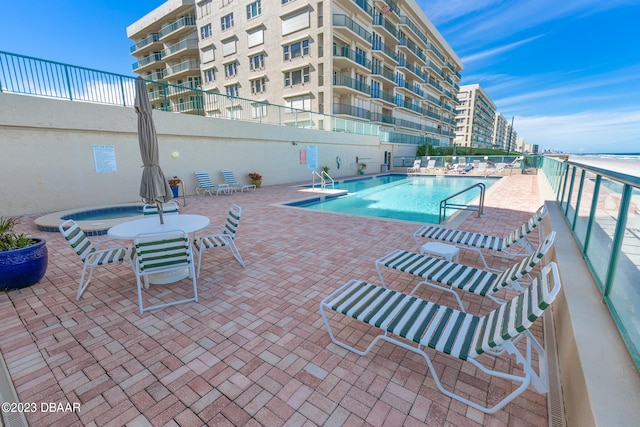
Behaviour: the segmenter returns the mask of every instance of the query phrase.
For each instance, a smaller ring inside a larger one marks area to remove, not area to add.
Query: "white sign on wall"
[[[117,173],[117,167],[115,153],[115,149],[113,145],[95,145],[94,143],[93,147],[94,163],[95,163],[96,173]]]
[[[307,168],[310,170],[316,170],[318,167],[318,146],[312,145],[310,145],[306,147],[306,152]]]

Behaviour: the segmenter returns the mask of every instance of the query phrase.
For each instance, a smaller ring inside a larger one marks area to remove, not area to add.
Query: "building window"
[[[309,54],[309,40],[308,39],[299,42],[284,46],[283,49],[284,56],[284,60],[290,60],[295,58],[304,56]]]
[[[284,4],[282,5],[289,3],[293,1],[294,0],[281,0],[281,4]]]
[[[252,80],[251,83],[251,93],[254,94],[258,94],[262,93],[266,91],[266,78],[259,78],[261,79]]]
[[[211,14],[212,2],[212,0],[206,0],[201,2],[200,2],[198,6],[198,17],[201,18],[210,14]]]
[[[238,97],[239,95],[239,84],[236,84],[232,85],[225,87],[226,93],[229,96]]]
[[[215,70],[213,69],[208,69],[210,70],[206,70],[202,73],[204,74],[204,79],[205,83],[215,82]]]
[[[258,0],[251,3],[246,6],[247,18],[248,20],[258,16],[261,14],[261,0]]]
[[[255,71],[255,70],[259,70],[264,68],[264,53],[262,53],[250,57],[249,59],[250,65],[250,70]]]
[[[201,39],[203,40],[207,38],[211,37],[212,33],[212,29],[211,24],[208,24],[200,28],[201,35]]]
[[[252,106],[252,118],[256,118],[265,117],[267,116],[267,105],[262,103],[253,103]]]
[[[221,18],[221,28],[223,31],[227,29],[231,28],[234,26],[234,22],[233,13],[229,13],[231,14],[226,15]]]
[[[297,109],[311,111],[311,95],[306,95],[297,97],[285,99],[285,106],[291,109]]]
[[[290,87],[301,84],[308,83],[310,80],[310,67],[304,67],[304,68],[287,72],[284,73],[284,83],[285,87]]]
[[[227,78],[231,78],[237,76],[237,62],[232,62],[224,65],[225,73],[225,77]]]

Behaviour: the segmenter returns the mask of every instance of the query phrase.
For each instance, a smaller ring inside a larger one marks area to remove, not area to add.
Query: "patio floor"
[[[97,268],[90,286],[78,302],[75,297],[82,264],[60,234],[38,232],[32,222],[38,215],[24,217],[19,229],[48,239],[49,265],[45,278],[32,288],[0,294],[0,347],[20,402],[37,404],[37,411],[25,414],[29,425],[197,426],[202,425],[336,425],[539,426],[548,424],[546,398],[530,388],[495,415],[484,414],[440,393],[421,356],[388,343],[378,344],[370,354],[361,357],[332,344],[319,314],[319,302],[335,288],[354,278],[379,284],[374,261],[395,248],[416,250],[412,234],[420,226],[416,223],[336,214],[279,206],[275,203],[310,197],[293,186],[266,186],[254,192],[215,196],[191,196],[180,212],[207,215],[213,225],[223,225],[230,204],[236,203],[244,208],[236,242],[247,266],[243,269],[224,247],[205,253],[198,285],[200,301],[139,314],[134,274],[126,265]],[[540,205],[535,175],[515,175],[506,177],[488,190],[483,218],[470,215],[459,228],[500,236],[527,220]],[[490,378],[456,359],[437,354],[433,361],[444,383],[482,403],[495,401],[511,384]],[[371,336],[371,329],[356,322],[335,322],[337,329],[352,330],[350,342],[363,347]],[[418,281],[410,276],[387,271],[384,279],[392,289],[406,290]],[[486,312],[495,306],[490,301],[466,294],[463,299],[472,313]],[[80,403],[78,411],[41,412],[41,403]],[[483,266],[474,252],[460,251],[460,263]],[[437,291],[421,291],[420,295],[453,306],[453,301]],[[497,269],[508,264],[503,259],[488,256],[487,260]],[[188,290],[190,282],[183,281],[168,288]],[[170,297],[157,288],[150,290],[165,300]],[[533,330],[540,337],[543,325],[538,321]]]

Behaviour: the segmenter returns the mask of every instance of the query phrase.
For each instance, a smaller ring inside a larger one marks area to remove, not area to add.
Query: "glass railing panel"
[[[586,254],[597,282],[599,286],[603,287],[606,281],[608,265],[611,257],[611,250],[616,224],[618,220],[619,211],[622,193],[622,184],[603,177],[598,190],[598,196],[595,214],[592,227],[589,234],[589,240]]]
[[[596,180],[596,176],[594,173],[586,171],[581,191],[576,192],[576,197],[580,197],[579,207],[577,209],[577,215],[575,215],[576,205],[574,205],[574,225],[573,225],[575,236],[581,248],[584,248],[588,226],[590,213],[594,194]]]
[[[640,348],[640,319],[638,315],[638,307],[640,307],[640,190],[636,188],[632,191],[629,207],[627,211],[627,220],[621,247],[621,251],[617,260],[611,288],[609,295],[610,301],[613,306],[618,319],[618,323],[628,345],[634,349],[637,355]]]

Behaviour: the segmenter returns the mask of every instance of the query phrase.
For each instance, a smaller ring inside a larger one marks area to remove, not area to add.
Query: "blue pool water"
[[[121,206],[119,207],[103,208],[76,212],[62,217],[60,218],[65,220],[72,219],[76,221],[103,220],[106,219],[123,218],[142,215],[142,206]]]
[[[384,218],[389,218],[419,222],[438,223],[440,200],[477,183],[483,183],[489,188],[498,178],[469,177],[386,175],[371,178],[342,182],[335,185],[335,189],[344,189],[348,190],[348,195],[332,198],[326,198],[324,202],[318,198],[288,204],[315,210],[346,213]],[[473,189],[450,200],[449,203],[466,204],[480,195],[479,189]],[[454,214],[455,210],[447,209],[447,216]]]

